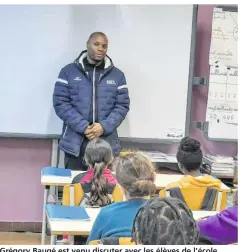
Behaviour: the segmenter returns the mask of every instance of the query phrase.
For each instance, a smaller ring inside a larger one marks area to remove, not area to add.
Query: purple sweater
[[[222,211],[216,215],[214,216],[209,217],[206,219],[201,220],[197,223],[200,231],[200,235],[206,238],[212,242],[216,245],[224,245],[228,244],[237,243],[238,239],[238,206],[234,206]]]

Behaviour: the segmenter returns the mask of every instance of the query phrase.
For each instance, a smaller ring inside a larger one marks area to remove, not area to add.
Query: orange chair
[[[186,203],[190,210],[195,211],[199,210],[216,211],[220,211],[225,209],[226,207],[226,193],[223,192],[213,188],[201,188],[203,187],[197,188],[184,188],[174,187],[176,188],[171,188],[162,190],[159,192],[159,196],[164,197],[175,197],[180,199],[181,200]]]
[[[62,204],[64,205],[79,206],[84,197],[86,192],[85,189],[85,187],[86,184],[75,183],[77,184],[72,184],[64,186],[63,191],[63,195]],[[112,186],[112,195],[113,202],[118,202],[123,201],[124,196],[121,187],[117,184],[115,185],[109,185],[107,186]]]
[[[88,245],[136,245],[132,240],[130,237],[107,237],[109,238],[105,238],[100,240],[96,240],[90,241]]]

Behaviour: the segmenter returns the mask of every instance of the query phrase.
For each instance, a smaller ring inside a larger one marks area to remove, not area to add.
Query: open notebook
[[[85,208],[78,206],[80,207],[74,206],[67,206],[51,204],[48,204],[46,207],[47,213],[50,220],[77,220],[86,221],[90,220],[90,218]]]

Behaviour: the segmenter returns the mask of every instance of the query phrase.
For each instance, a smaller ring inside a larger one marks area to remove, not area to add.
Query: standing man
[[[81,52],[76,60],[62,68],[55,84],[53,99],[53,106],[58,117],[64,121],[65,129],[60,141],[59,146],[65,153],[65,167],[74,170],[87,170],[86,166],[83,162],[84,153],[88,141],[96,137],[100,137],[107,141],[111,145],[114,155],[118,155],[121,149],[120,143],[117,132],[117,128],[125,118],[129,110],[130,102],[126,81],[124,74],[121,70],[115,67],[110,57],[106,55],[108,47],[108,40],[106,35],[101,32],[96,32],[91,34],[87,42],[87,50]]]

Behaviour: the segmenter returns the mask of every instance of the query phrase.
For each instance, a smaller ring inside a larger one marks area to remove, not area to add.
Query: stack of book
[[[157,163],[177,163],[176,156],[172,154],[169,155],[159,151],[152,151],[134,150],[123,150],[122,152],[121,150],[121,155],[125,155],[129,153],[134,153],[138,151],[141,152],[147,156],[152,162]]]
[[[215,156],[207,154],[208,155],[205,155],[203,159],[203,163],[210,166],[211,170],[211,175],[221,178],[233,178],[234,174],[235,160],[234,158],[230,156],[216,155]]]
[[[167,155],[164,153],[156,151],[144,151],[143,153],[151,160],[153,161],[151,162],[163,162],[167,160]]]

